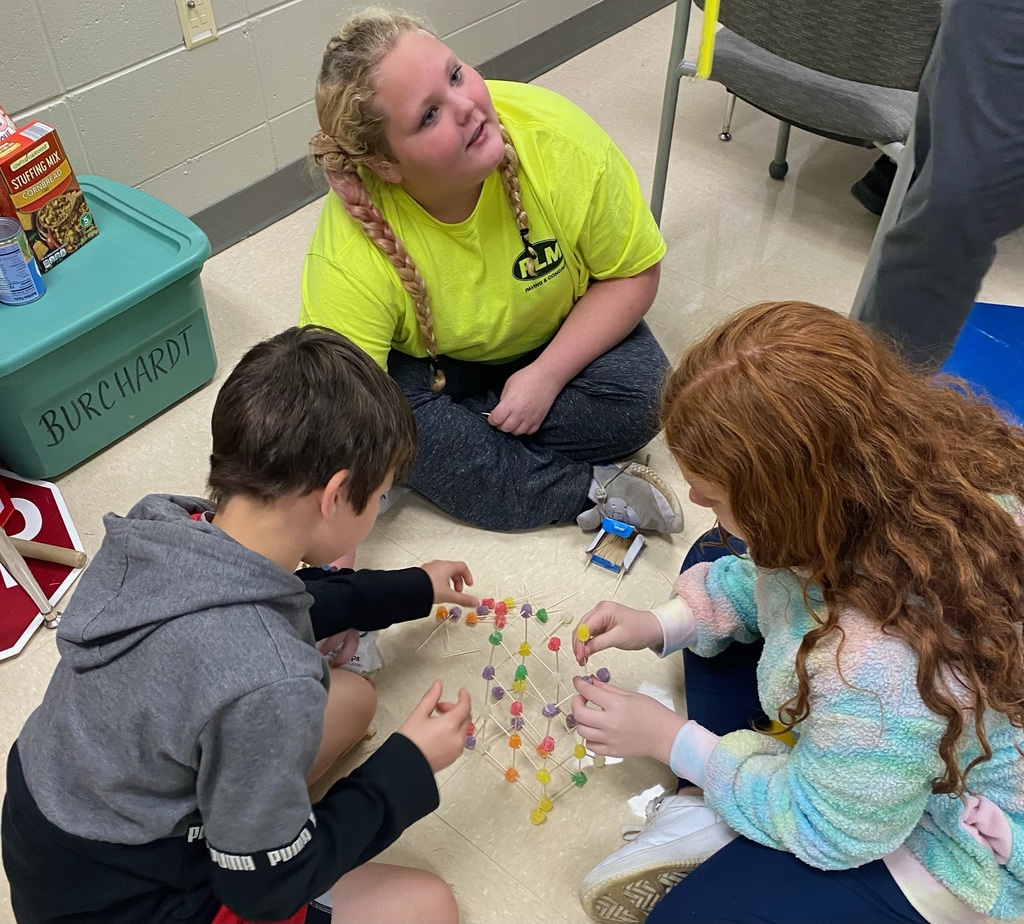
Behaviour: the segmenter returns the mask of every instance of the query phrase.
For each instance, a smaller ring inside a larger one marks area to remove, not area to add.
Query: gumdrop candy
[[[462,614],[461,608],[457,606],[453,606],[449,611],[449,618],[452,620],[457,620]]]
[[[553,802],[549,799],[545,798],[540,800],[538,807],[542,812],[546,813],[550,812],[553,808]]]
[[[551,651],[556,652],[560,650],[561,645],[561,641],[559,637],[556,636],[549,639],[547,643],[547,646]]]
[[[530,814],[530,820],[535,825],[541,825],[546,819],[546,813],[539,807],[532,810]]]
[[[589,626],[584,623],[577,628],[576,635],[578,640],[585,643],[590,637],[590,633]]]
[[[582,675],[581,678],[584,681],[591,684],[593,683],[593,675],[588,674],[586,675]]]
[[[547,759],[549,753],[545,751],[541,745],[538,745],[536,749],[538,756],[544,759]]]
[[[494,700],[499,701],[505,696],[505,690],[500,686],[496,686],[492,688],[491,694]]]
[[[514,680],[512,684],[512,688],[513,692],[518,694],[526,691],[527,687],[527,680]]]
[[[538,747],[546,753],[550,753],[554,750],[555,744],[554,740],[552,736],[545,736]]]
[[[485,616],[489,614],[489,608],[482,604],[477,607],[475,612],[478,616]]]
[[[552,718],[559,714],[560,708],[556,703],[546,703],[542,709],[542,715],[547,718]]]
[[[475,735],[475,723],[470,722],[467,729],[467,735]]]
[[[524,618],[530,618],[533,614],[533,609],[532,605],[528,603],[525,603],[520,606],[520,615]]]
[[[514,716],[518,716],[522,714],[523,710],[523,704],[519,701],[513,701],[510,707],[510,713]]]
[[[543,624],[547,622],[549,617],[547,612],[545,608],[540,608],[536,613],[536,617],[537,621]]]
[[[519,647],[518,654],[523,657],[529,656],[531,653],[531,647],[530,643],[526,642],[522,642]]]
[[[495,604],[494,609],[495,615],[507,616],[508,610],[508,606],[502,601],[500,601]]]
[[[572,729],[576,728],[577,724],[575,717],[571,714],[567,715],[565,720],[567,728],[571,730]]]
[[[508,618],[504,615],[496,614],[494,618],[494,623],[496,628],[500,629],[505,627]]]
[[[516,680],[524,680],[528,675],[528,671],[525,665],[518,665],[515,671],[514,678]]]
[[[493,646],[499,646],[502,642],[502,635],[500,631],[494,631],[489,635],[488,640]]]
[[[603,667],[597,670],[595,675],[599,681],[607,683],[610,679],[610,669]]]
[[[466,624],[470,626],[474,626],[478,624],[479,618],[475,610],[469,610],[466,615]]]
[[[549,771],[545,769],[541,769],[536,772],[536,780],[545,786],[551,782],[551,775]]]
[[[439,606],[436,612],[436,618],[438,621],[442,621],[448,617],[448,612],[447,608],[443,606]]]
[[[495,605],[495,601],[494,598],[485,598],[481,600],[481,604],[489,609],[493,609]]]
[[[578,788],[582,788],[587,781],[587,775],[581,771],[577,773],[571,774],[571,778],[574,785]]]
[[[508,743],[510,748],[514,750],[521,748],[521,739],[520,735],[514,733],[509,736]]]
[[[464,744],[465,748],[470,750],[475,749],[476,743],[476,738],[471,734],[466,736]]]
[[[502,602],[504,603],[507,608],[512,608],[515,604],[514,598],[510,597],[506,597]]]
[[[522,730],[524,723],[524,719],[521,715],[513,717],[510,723],[510,727],[516,730]]]
[[[488,665],[483,668],[482,675],[483,679],[488,680],[494,679],[496,672],[494,665]]]
[[[519,776],[519,772],[515,768],[509,767],[504,774],[506,781],[510,782],[515,782]]]
[[[574,746],[573,755],[574,757],[581,760],[586,757],[586,747],[582,744],[578,744]]]

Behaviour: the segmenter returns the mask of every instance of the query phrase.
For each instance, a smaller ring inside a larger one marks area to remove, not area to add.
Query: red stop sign
[[[0,522],[4,513],[8,514],[4,530],[10,537],[36,541],[71,549],[84,550],[60,491],[51,483],[29,479],[0,470],[0,481],[12,500],[13,511],[6,507],[0,514]],[[20,652],[36,629],[42,624],[43,618],[27,593],[4,568],[0,565],[0,661]],[[26,563],[51,603],[55,603],[68,589],[81,570],[27,558]]]

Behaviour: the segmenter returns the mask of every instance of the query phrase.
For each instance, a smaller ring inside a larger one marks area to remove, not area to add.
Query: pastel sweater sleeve
[[[836,644],[824,645],[808,659],[811,689],[811,715],[798,726],[799,737],[793,749],[769,736],[742,730],[721,737],[706,763],[705,797],[708,803],[740,834],[759,843],[792,853],[810,865],[822,869],[850,869],[891,853],[904,842],[921,819],[931,792],[931,781],[943,771],[937,745],[943,729],[916,696],[914,661],[903,641],[876,633],[847,632],[841,652],[843,671],[836,670]]]
[[[754,589],[758,570],[751,560],[741,557],[729,556],[710,563],[700,563],[688,569],[677,578],[673,588],[673,598],[652,610],[663,626],[664,645],[656,650],[662,657],[688,646],[705,658],[723,651],[733,640],[748,643],[759,637]]]

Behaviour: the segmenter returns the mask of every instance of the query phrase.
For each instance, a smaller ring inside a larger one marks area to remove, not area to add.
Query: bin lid
[[[168,205],[146,193],[116,181],[96,176],[78,175],[78,180],[100,233],[42,276],[47,292],[37,301],[17,306],[0,304],[0,376],[6,376],[50,353],[199,268],[211,254],[208,238],[196,224]]]

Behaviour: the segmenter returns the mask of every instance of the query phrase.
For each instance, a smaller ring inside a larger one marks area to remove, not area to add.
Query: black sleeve
[[[212,884],[219,900],[237,914],[247,919],[266,921],[286,919],[311,900],[327,891],[342,875],[373,858],[396,840],[403,830],[434,810],[440,804],[434,775],[421,751],[406,737],[396,732],[363,765],[335,784],[314,808],[309,818],[291,841],[274,849],[246,854],[226,854],[208,842],[213,863]]]
[[[348,629],[367,631],[385,628],[395,623],[408,621],[429,615],[433,604],[433,588],[429,576],[421,567],[398,570],[343,570],[331,572],[315,567],[302,569],[295,573],[304,581],[307,590],[314,598],[310,613],[315,638],[319,640]]]

